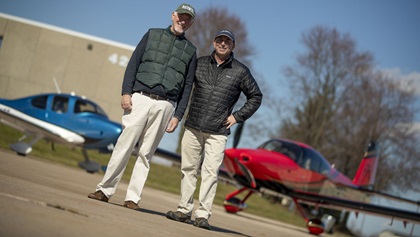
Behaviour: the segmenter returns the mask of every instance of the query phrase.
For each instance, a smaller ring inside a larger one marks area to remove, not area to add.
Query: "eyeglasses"
[[[215,40],[215,42],[218,44],[222,44],[220,43],[225,42],[225,44],[227,44],[233,41],[229,38],[227,37],[217,37]]]

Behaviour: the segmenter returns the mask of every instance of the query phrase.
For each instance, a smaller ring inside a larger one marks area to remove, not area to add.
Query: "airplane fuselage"
[[[242,185],[249,186],[245,177],[246,176],[238,163],[239,162],[247,167],[253,175],[256,182],[260,187],[270,188],[274,190],[279,189],[283,186],[290,189],[313,192],[318,192],[325,187],[325,181],[330,181],[347,186],[356,187],[348,178],[330,166],[326,159],[309,146],[301,146],[297,144],[277,139],[273,139],[256,149],[241,149],[233,148],[225,150],[224,166],[228,172],[239,180],[242,180]]]

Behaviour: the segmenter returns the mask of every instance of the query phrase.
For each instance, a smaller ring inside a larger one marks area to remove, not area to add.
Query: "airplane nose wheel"
[[[248,193],[242,200],[236,197],[235,196],[244,191],[248,189],[245,187],[230,193],[232,194],[227,195],[225,200],[224,203],[225,210],[229,213],[236,213],[245,209],[246,209],[247,205],[245,203],[246,200],[252,195],[253,191],[251,190],[250,189]]]
[[[228,213],[236,213],[239,211],[241,211],[246,208],[246,204],[242,203],[243,202],[239,199],[235,197],[229,199],[224,201],[224,205],[225,209]]]

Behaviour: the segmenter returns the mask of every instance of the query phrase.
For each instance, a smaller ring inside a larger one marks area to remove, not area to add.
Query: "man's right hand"
[[[132,108],[131,97],[132,96],[128,94],[124,94],[123,96],[122,94],[121,105],[122,109],[127,110],[131,110]]]

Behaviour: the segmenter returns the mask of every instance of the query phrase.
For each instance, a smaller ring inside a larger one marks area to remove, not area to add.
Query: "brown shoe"
[[[100,190],[97,191],[93,193],[90,193],[88,196],[89,198],[94,199],[105,202],[108,202],[109,198]]]
[[[131,201],[125,201],[124,203],[124,207],[134,210],[139,211],[140,209],[139,207],[135,202]]]

